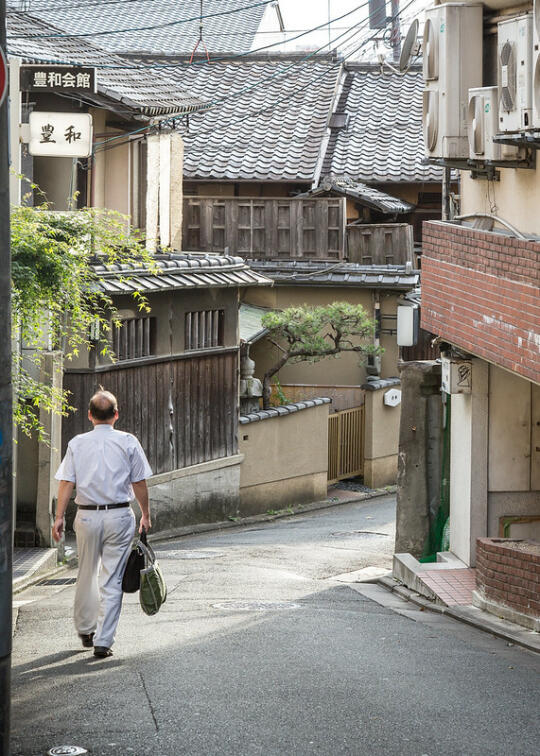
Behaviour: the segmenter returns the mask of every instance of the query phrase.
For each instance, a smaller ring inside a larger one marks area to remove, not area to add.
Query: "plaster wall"
[[[44,192],[46,200],[55,211],[68,211],[70,196],[76,188],[71,188],[72,174],[72,158],[50,157],[42,157],[36,156],[34,160],[34,181],[40,189]],[[38,195],[35,200],[38,204],[43,201],[43,195]],[[27,190],[23,184],[23,193]]]
[[[540,216],[538,209],[540,202],[540,171],[519,169],[500,168],[500,180],[489,182],[483,179],[471,179],[469,172],[461,172],[461,214],[480,212],[490,213],[493,206],[497,208],[495,214],[514,225],[522,232],[528,234],[540,234]]]
[[[156,356],[182,353],[185,348],[185,316],[186,312],[210,309],[225,309],[224,334],[224,346],[236,347],[238,343],[238,293],[235,287],[218,289],[206,289],[186,291],[182,290],[149,295],[148,300],[150,308],[149,317],[156,317]],[[129,296],[119,296],[115,301],[117,316],[121,319],[138,317],[145,314],[138,311],[136,300]],[[89,368],[89,352],[85,352],[65,365],[68,368]],[[110,359],[99,356],[98,360],[99,364],[110,364]],[[172,324],[172,342],[170,332],[169,317]]]
[[[362,305],[368,314],[373,314],[373,290],[356,288],[274,286],[248,290],[242,299],[248,303],[265,307],[280,309],[306,304],[312,306],[329,304],[338,300]],[[286,366],[276,375],[281,384],[361,385],[366,379],[366,370],[361,358],[352,352],[315,363],[306,362]],[[256,377],[262,377],[268,368],[278,360],[279,350],[264,338],[251,347],[250,354],[256,365]],[[392,377],[398,375],[398,349],[395,335],[381,334],[380,342],[385,351],[382,356],[381,377]],[[384,315],[396,315],[398,293],[381,291],[380,296],[383,327],[396,327],[394,320],[384,321]]]
[[[372,488],[395,484],[397,475],[399,436],[401,409],[401,405],[390,407],[384,404],[384,395],[389,388],[372,391],[366,390],[365,399],[365,426],[364,461],[364,483]]]
[[[241,467],[240,484],[241,505],[243,510],[253,513],[275,509],[277,500],[289,504],[326,497],[328,457],[328,413],[330,405],[326,404],[301,410],[292,414],[267,419],[239,426],[239,452],[245,456]]]

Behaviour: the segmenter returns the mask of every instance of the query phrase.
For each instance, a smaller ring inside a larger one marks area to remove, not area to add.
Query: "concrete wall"
[[[472,392],[468,394],[452,395],[451,401],[450,502],[450,550],[467,565],[475,566],[476,539],[485,536],[487,529],[488,428],[488,398],[489,368],[485,361],[473,358]]]
[[[442,423],[442,405],[440,392],[441,370],[439,363],[427,361],[402,363],[400,374],[401,378],[402,400],[400,418],[397,491],[396,532],[395,552],[400,553],[410,553],[417,557],[422,556],[428,542],[430,529],[439,508],[441,487]]]
[[[157,533],[192,524],[224,521],[229,516],[236,516],[239,512],[240,465],[242,458],[239,454],[234,456],[213,461],[152,477],[148,482],[153,526],[152,532]],[[135,512],[139,508],[135,505]]]
[[[279,309],[306,304],[311,306],[328,304],[339,301],[362,305],[369,315],[373,315],[373,295],[371,290],[358,288],[306,287],[275,286],[270,288],[248,289],[242,300],[247,303],[266,307]],[[366,369],[358,355],[351,353],[313,363],[306,362],[285,366],[276,376],[282,384],[319,384],[360,385],[366,381]],[[278,358],[279,350],[265,339],[261,339],[250,349],[250,356],[256,363],[256,377],[261,378],[265,372]],[[381,345],[385,350],[382,358],[381,377],[397,376],[398,349],[395,336],[381,334]],[[381,292],[381,311],[384,326],[384,315],[396,315],[398,294],[394,292]],[[385,326],[395,328],[395,321],[388,321]]]
[[[364,483],[371,488],[377,488],[395,484],[397,476],[398,464],[399,429],[400,425],[401,405],[391,407],[384,404],[384,396],[390,387],[372,391],[366,389],[365,398],[365,422],[364,467]],[[395,387],[400,389],[400,385]]]
[[[240,476],[240,508],[243,514],[263,513],[270,509],[276,510],[293,504],[327,498],[328,441],[328,417],[329,403],[297,411],[288,415],[275,417],[239,426],[239,450],[244,456]]]

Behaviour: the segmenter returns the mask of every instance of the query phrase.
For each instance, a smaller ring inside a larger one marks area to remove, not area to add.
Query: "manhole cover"
[[[156,551],[156,555],[160,558],[165,559],[212,559],[224,556],[223,552],[195,551],[179,550],[177,551]]]
[[[349,531],[333,532],[330,536],[337,538],[368,535],[374,535],[390,537],[388,533],[372,531],[360,530],[355,530],[353,531]]]
[[[88,751],[82,747],[70,745],[63,745],[54,747],[47,752],[47,756],[82,756],[88,753]]]
[[[270,611],[292,609],[300,608],[300,605],[292,602],[253,601],[229,601],[213,604],[213,607],[218,609],[234,611]]]
[[[57,578],[55,579],[46,579],[41,581],[36,584],[39,586],[65,585],[72,585],[76,583],[76,578]]]

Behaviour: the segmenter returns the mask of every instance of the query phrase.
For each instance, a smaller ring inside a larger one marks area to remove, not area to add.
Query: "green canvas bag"
[[[140,584],[139,595],[141,608],[148,615],[153,615],[157,613],[166,600],[167,594],[167,589],[161,568],[157,560],[153,551],[147,542],[145,530],[140,537],[139,545],[144,554],[145,560],[145,566],[140,573]]]

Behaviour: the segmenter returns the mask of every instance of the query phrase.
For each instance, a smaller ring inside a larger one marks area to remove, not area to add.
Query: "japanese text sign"
[[[29,121],[30,132],[29,143],[29,154],[37,156],[70,157],[89,157],[92,152],[93,128],[91,114],[71,113],[56,113],[35,111],[30,114]]]
[[[44,92],[91,93],[96,92],[96,77],[94,68],[71,66],[58,66],[44,65],[40,66],[30,65],[22,65],[20,69],[20,87],[22,91]]]

